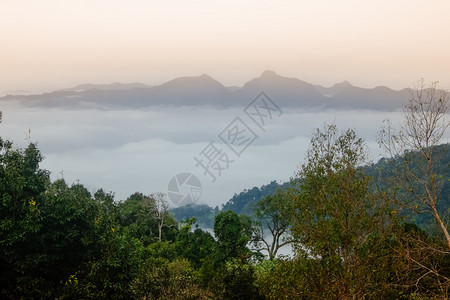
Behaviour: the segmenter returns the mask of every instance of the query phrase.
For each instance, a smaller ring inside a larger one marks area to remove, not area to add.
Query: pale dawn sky
[[[369,87],[384,85],[397,89],[409,86],[422,76],[429,82],[439,80],[442,88],[450,88],[450,1],[446,0],[388,0],[367,1],[355,0],[296,0],[221,1],[203,0],[176,1],[172,0],[151,1],[135,0],[0,0],[0,92],[15,90],[40,91],[68,87],[83,83],[140,82],[153,85],[181,76],[194,76],[206,73],[226,85],[240,85],[257,76],[265,69],[271,69],[280,74],[327,86],[347,79],[356,86]]]

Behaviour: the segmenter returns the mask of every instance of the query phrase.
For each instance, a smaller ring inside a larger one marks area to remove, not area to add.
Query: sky
[[[343,0],[339,1],[331,0],[230,0],[226,1],[204,0],[177,1],[173,0],[0,0],[0,92],[17,90],[44,91],[69,87],[83,83],[140,82],[154,86],[179,76],[194,76],[206,73],[226,85],[241,85],[260,74],[263,70],[270,69],[289,77],[296,77],[308,82],[328,86],[347,79],[356,86],[371,87],[383,85],[396,89],[407,87],[423,76],[428,82],[439,81],[442,88],[450,88],[450,61],[448,57],[450,50],[450,2],[446,0],[421,1],[417,0]]]

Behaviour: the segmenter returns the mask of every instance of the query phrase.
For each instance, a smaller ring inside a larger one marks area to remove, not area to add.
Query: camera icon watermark
[[[168,184],[168,196],[174,205],[179,207],[194,204],[200,199],[202,192],[202,185],[199,179],[194,175],[190,173],[184,172],[185,173],[180,173],[171,178]]]

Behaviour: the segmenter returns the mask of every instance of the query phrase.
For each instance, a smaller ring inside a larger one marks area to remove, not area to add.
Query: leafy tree
[[[44,200],[44,193],[49,182],[49,173],[39,168],[39,164],[43,158],[36,145],[32,143],[25,149],[14,149],[12,142],[0,139],[0,262],[1,266],[0,281],[0,293],[14,297],[20,297],[28,293],[32,293],[34,289],[40,290],[39,286],[43,281],[38,279],[40,274],[35,265],[42,262],[43,258],[33,251],[35,238],[41,227],[40,221],[42,217],[40,209]],[[26,282],[28,285],[20,285]]]
[[[267,196],[255,204],[255,213],[256,219],[252,237],[252,242],[256,245],[257,249],[267,251],[269,259],[270,260],[275,258],[280,248],[286,245],[293,243],[294,241],[289,234],[290,224],[288,218],[282,215],[282,211],[288,204],[290,200],[287,192],[282,190],[276,190],[274,195]],[[265,233],[267,228],[269,230],[269,234]]]
[[[311,141],[311,146],[307,153],[307,162],[302,166],[292,192],[292,205],[287,208],[286,215],[290,215],[293,223],[292,234],[299,242],[296,249],[304,271],[302,294],[325,298],[334,297],[341,299],[358,298],[366,296],[379,297],[390,274],[385,262],[389,261],[385,252],[387,227],[389,220],[381,198],[371,190],[371,179],[364,175],[358,167],[366,161],[366,146],[353,130],[348,130],[340,134],[335,125],[327,125],[323,131],[317,129]]]
[[[111,193],[107,193],[100,189],[95,193],[93,197],[86,191],[89,201],[97,209],[91,209],[91,213],[95,212],[92,217],[90,227],[85,230],[87,233],[91,233],[86,241],[89,241],[89,261],[79,261],[81,267],[69,277],[65,283],[66,297],[73,298],[97,298],[120,299],[129,299],[132,295],[132,291],[130,286],[132,281],[137,275],[143,260],[144,249],[140,241],[128,234],[128,232],[120,230],[118,222],[120,218],[120,212],[114,200],[114,195]]]
[[[227,261],[220,269],[219,275],[216,278],[217,282],[216,293],[220,295],[224,299],[264,299],[259,293],[256,283],[255,267],[251,264],[238,258],[232,258]]]
[[[138,274],[141,265],[142,265],[144,250],[141,243],[136,239],[123,235],[118,232],[110,230],[111,233],[103,233],[107,236],[102,243],[102,251],[100,256],[93,258],[88,265],[88,273],[84,276],[79,278],[76,273],[74,279],[78,279],[74,288],[78,293],[71,296],[77,298],[92,298],[115,299],[130,299],[133,294],[131,287],[131,283]]]
[[[132,236],[137,238],[146,246],[160,239],[163,240],[175,240],[177,225],[175,218],[167,211],[163,212],[157,212],[157,205],[154,195],[146,196],[141,193],[136,192],[129,197],[126,201],[119,203],[120,221],[123,230],[127,232]]]
[[[216,217],[214,225],[214,233],[217,240],[217,246],[216,255],[217,261],[222,262],[230,258],[247,258],[249,254],[249,250],[246,246],[250,240],[250,236],[244,234],[246,230],[237,214],[230,210],[220,212]]]
[[[393,279],[397,286],[401,286],[405,295],[413,295],[420,299],[448,299],[450,288],[450,257],[446,251],[441,251],[442,241],[435,237],[429,235],[415,224],[409,223],[399,225],[397,238],[395,241],[395,247],[392,247],[392,251],[393,263],[396,267],[396,275]]]
[[[3,226],[12,225],[17,225],[20,220],[28,213],[29,202],[33,200],[35,204],[40,199],[33,199],[36,197],[40,197],[45,190],[46,186],[49,182],[49,175],[48,171],[39,168],[39,164],[43,159],[43,157],[38,149],[36,144],[32,143],[24,150],[20,149],[14,149],[12,142],[6,141],[0,138],[0,180],[0,189],[2,197],[2,209],[1,214]]]
[[[156,220],[151,217],[151,208],[148,204],[151,200],[146,196],[141,193],[136,192],[128,197],[127,200],[118,204],[120,230],[132,237],[139,239],[141,243],[145,246],[149,245],[157,240],[157,227]]]
[[[178,260],[170,261],[163,258],[149,257],[143,265],[139,274],[132,283],[132,289],[136,298],[141,299],[165,299],[169,300],[176,299],[184,300],[195,299],[216,299],[213,294],[209,291],[200,287],[197,282],[195,272],[191,267],[187,260]]]
[[[181,256],[189,260],[194,268],[199,269],[201,266],[204,260],[212,254],[215,247],[215,241],[211,234],[198,228],[192,231],[192,226],[196,220],[194,217],[185,221],[185,225],[181,228],[177,236],[176,242],[176,246]]]

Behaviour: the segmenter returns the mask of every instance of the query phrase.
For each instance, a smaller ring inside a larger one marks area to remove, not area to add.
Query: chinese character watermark
[[[231,164],[235,162],[252,143],[256,141],[259,137],[256,131],[259,130],[265,132],[267,127],[273,119],[281,116],[283,112],[273,100],[266,93],[261,92],[243,111],[246,115],[235,117],[217,136],[228,148],[223,148],[214,141],[212,141],[194,157],[195,165],[196,168],[201,168],[203,176],[208,176],[214,183],[226,171],[229,169]],[[168,196],[176,206],[182,206],[196,203],[200,198],[202,191],[202,187],[199,179],[192,174],[188,173],[180,173],[171,179],[168,186]],[[250,126],[246,123],[245,119],[251,119]],[[228,153],[226,150],[232,150]]]
[[[255,141],[258,137],[254,131],[241,120],[243,119],[237,117],[217,136],[239,157],[244,152],[247,147]]]
[[[203,176],[208,174],[211,178],[214,183],[217,179],[216,174],[219,178],[221,175],[223,170],[228,170],[230,163],[234,162],[234,160],[230,160],[227,153],[220,149],[215,146],[214,142],[210,142],[199,154],[199,157],[194,157],[194,160],[197,162],[196,167],[201,167],[204,171]]]
[[[222,148],[218,147],[212,140],[194,159],[196,166],[203,168],[203,175],[210,177],[213,183],[221,176],[223,172],[229,169],[231,163],[236,161],[229,157],[240,158],[243,153],[253,142],[259,138],[255,129],[266,131],[266,127],[274,118],[282,116],[283,112],[275,102],[265,93],[261,92],[243,111],[248,119],[253,120],[249,124],[254,126],[256,124],[256,129],[249,126],[239,115],[234,119],[219,133],[218,137],[231,151],[230,155]]]
[[[248,117],[252,119],[258,126],[261,130],[265,131],[266,122],[270,122],[275,116],[280,117],[283,113],[276,103],[263,92],[261,92],[244,110]]]

